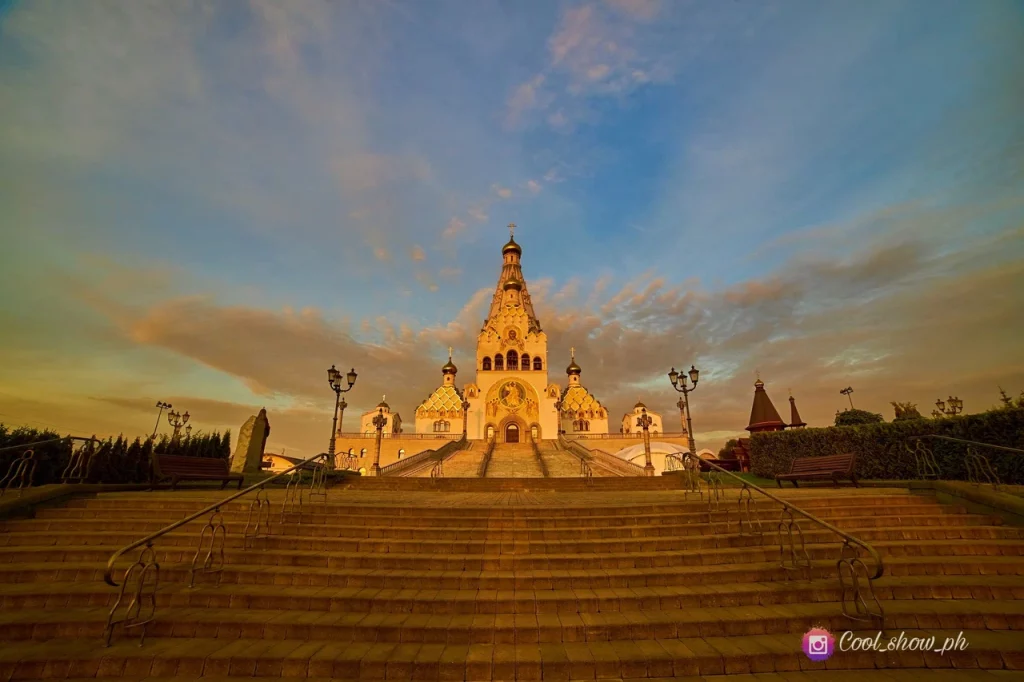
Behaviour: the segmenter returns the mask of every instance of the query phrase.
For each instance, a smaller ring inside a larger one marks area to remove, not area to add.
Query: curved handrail
[[[923,434],[921,435],[908,436],[905,440],[909,441],[926,438],[930,438],[943,440],[962,443],[970,445],[981,446],[993,449],[1016,453],[1020,454],[1024,454],[1024,450],[977,441],[957,438],[953,437],[934,434]]]
[[[588,449],[576,442],[568,439],[559,434],[559,443],[565,450],[582,459],[587,459],[607,469],[618,466],[620,470],[614,473],[624,476],[636,476],[641,477],[646,475],[644,468],[638,465],[609,453],[602,453],[602,456],[598,456],[596,451]]]
[[[733,472],[727,470],[707,460],[701,460],[700,464],[705,465],[720,473],[725,474],[739,482],[742,486],[755,490],[766,497],[782,505],[784,509],[803,517],[815,524],[830,531],[843,538],[846,542],[857,546],[867,551],[875,562],[876,569],[874,575],[870,576],[868,580],[873,580],[882,576],[884,569],[883,559],[878,551],[868,543],[797,507],[790,502],[779,498],[753,483],[747,481]],[[689,453],[685,453],[684,460],[693,456]]]
[[[438,448],[425,450],[380,468],[380,476],[392,476],[412,468],[418,467],[428,462],[446,458],[465,447],[468,441],[464,436],[457,440],[448,442]]]
[[[117,550],[109,559],[104,574],[104,581],[109,585],[115,587],[120,586],[113,578],[113,572],[116,561],[126,553],[143,546],[150,546],[154,540],[176,529],[212,512],[217,511],[224,505],[250,493],[261,489],[269,483],[294,472],[322,458],[326,464],[328,458],[332,456],[327,453],[322,453],[313,457],[298,463],[287,469],[245,489],[238,491],[211,505]]]

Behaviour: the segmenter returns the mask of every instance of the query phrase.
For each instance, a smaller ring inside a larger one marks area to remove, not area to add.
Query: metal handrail
[[[909,436],[904,440],[913,440],[926,438],[930,438],[943,440],[962,443],[970,445],[981,446],[993,449],[1015,453],[1024,454],[1024,450],[1010,447],[986,443],[979,441],[970,440],[933,434],[924,434],[922,435]]]
[[[18,492],[19,496],[27,489],[33,487],[37,464],[35,447],[52,444],[68,444],[70,452],[68,462],[60,476],[60,483],[83,482],[87,475],[90,462],[89,455],[93,454],[96,445],[102,445],[102,441],[95,438],[67,436],[1,447],[0,452],[23,450],[21,456],[13,458],[9,464],[7,473],[0,480],[0,498],[13,486]],[[82,446],[90,446],[89,451],[75,450],[75,442],[80,442]]]
[[[610,468],[621,465],[621,469],[617,473],[626,476],[647,476],[644,468],[629,461],[618,457],[610,453],[591,450],[574,441],[569,440],[560,434],[559,441],[563,448],[581,459],[590,459],[606,468]],[[602,456],[598,456],[599,452]]]
[[[238,491],[219,501],[207,507],[117,550],[109,559],[104,574],[104,582],[113,587],[120,586],[113,578],[113,573],[116,561],[126,553],[143,546],[151,546],[154,540],[203,516],[217,511],[226,504],[255,491],[262,489],[268,484],[284,476],[292,473],[318,460],[323,459],[325,463],[330,455],[325,452],[303,461],[273,476],[242,490]]]
[[[549,472],[541,454],[539,447],[536,441],[532,436],[528,436],[529,440],[535,459],[544,478],[549,478]]]
[[[759,486],[744,479],[738,475],[719,466],[707,460],[700,460],[700,464],[706,465],[719,473],[727,475],[741,483],[742,488],[752,489],[780,504],[786,509],[838,535],[846,541],[866,550],[875,562],[876,568],[875,573],[869,579],[876,579],[882,576],[884,568],[882,557],[876,549],[868,543],[795,506],[790,502],[777,497]],[[691,457],[690,453],[685,453],[684,458]]]
[[[934,434],[923,434],[907,437],[902,441],[903,445],[914,457],[918,475],[921,479],[939,479],[942,473],[941,469],[930,447],[922,441],[927,438],[958,443],[966,445],[966,454],[961,457],[966,470],[968,481],[976,485],[987,483],[992,485],[995,490],[999,490],[1002,484],[999,475],[987,457],[975,449],[980,447],[1015,454],[1024,454],[1024,450],[972,440]]]
[[[460,436],[458,441],[450,441],[435,449],[428,449],[380,468],[380,476],[391,476],[411,468],[417,467],[438,457],[444,459],[463,448],[468,441],[464,436]],[[442,452],[445,448],[450,450]]]

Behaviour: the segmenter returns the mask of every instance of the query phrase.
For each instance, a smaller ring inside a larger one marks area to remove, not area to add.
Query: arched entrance
[[[515,422],[509,422],[504,429],[505,436],[504,443],[520,443],[520,430],[519,425]]]

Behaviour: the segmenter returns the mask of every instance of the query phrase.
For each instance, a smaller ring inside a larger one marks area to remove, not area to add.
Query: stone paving
[[[767,528],[764,538],[740,533],[735,490],[717,509],[658,480],[615,479],[600,490],[566,478],[515,484],[520,487],[436,490],[429,480],[407,478],[400,489],[383,480],[361,480],[330,492],[326,503],[310,504],[280,520],[281,491],[272,491],[272,533],[247,550],[241,541],[249,503],[235,502],[223,507],[227,536],[224,570],[188,589],[188,572],[202,523],[197,522],[162,537],[155,546],[161,570],[156,619],[142,648],[136,636],[116,630],[113,647],[102,647],[104,623],[118,592],[101,581],[105,563],[114,550],[224,496],[220,490],[106,493],[38,511],[34,519],[0,522],[0,679],[221,679],[268,677],[293,679],[498,680],[690,679],[695,680],[888,680],[1021,679],[1024,656],[1024,532],[999,520],[900,489],[811,488],[778,492],[796,505],[876,546],[887,568],[874,590],[887,615],[886,634],[964,636],[970,647],[957,652],[838,652],[826,662],[814,663],[800,652],[801,636],[812,625],[873,635],[876,627],[843,618],[835,564],[841,546],[830,532],[802,523],[811,568],[809,579],[791,575],[779,566],[776,504],[764,502],[758,508]],[[460,484],[497,484],[481,478]]]

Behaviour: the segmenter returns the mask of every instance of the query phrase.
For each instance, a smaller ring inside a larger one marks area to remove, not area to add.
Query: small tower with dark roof
[[[571,361],[566,370],[570,387],[575,386],[579,386],[580,384],[581,367],[575,362],[574,348],[571,348]]]
[[[759,376],[754,384],[755,390],[749,424],[745,429],[752,433],[784,430],[786,426],[766,392]]]
[[[453,349],[449,346],[449,355],[447,363],[442,367],[443,381],[443,386],[454,386],[455,379],[457,372],[457,368],[452,361],[452,353]]]
[[[791,408],[791,422],[789,425],[790,428],[799,428],[806,427],[806,423],[802,421],[797,408],[795,399],[790,392],[789,400]]]

